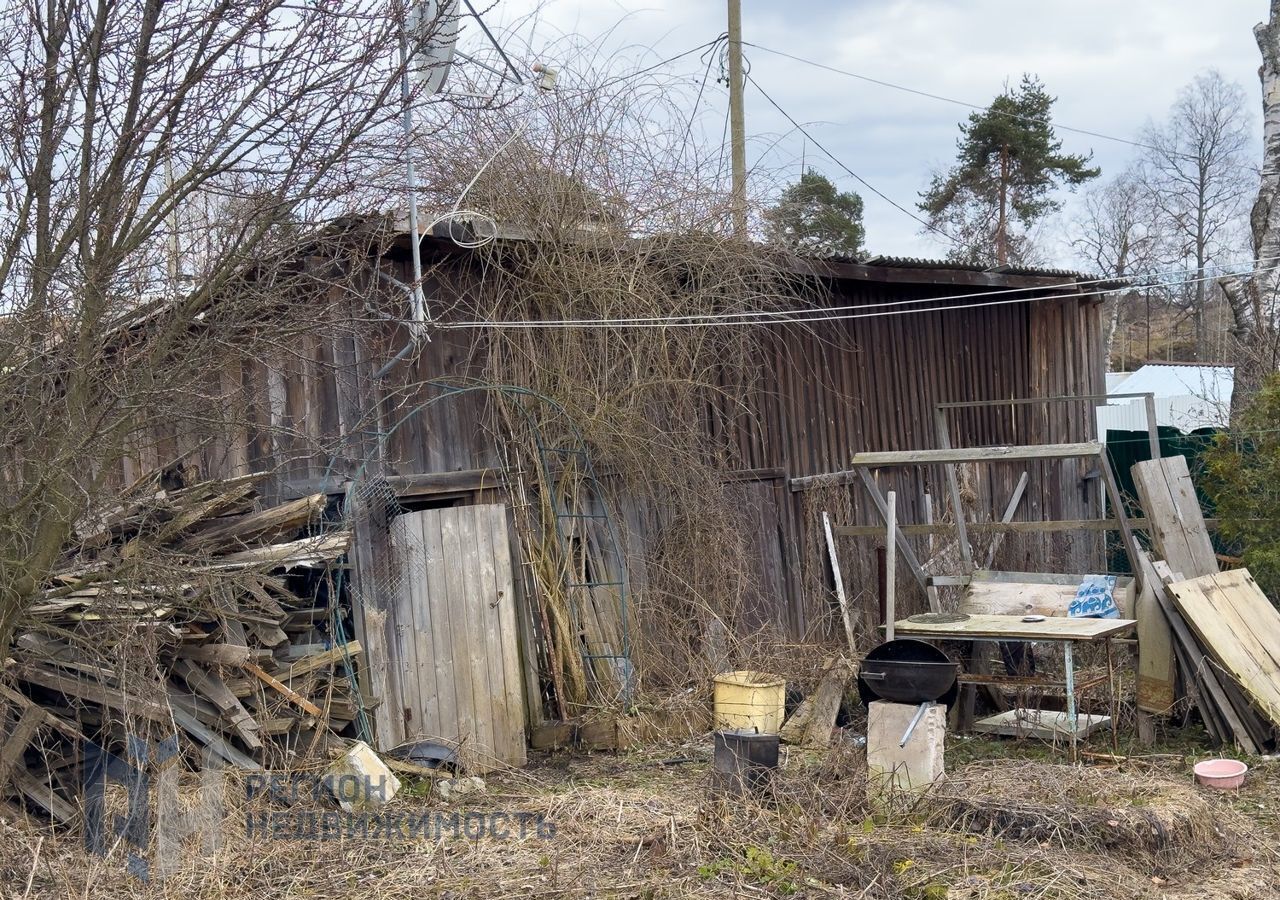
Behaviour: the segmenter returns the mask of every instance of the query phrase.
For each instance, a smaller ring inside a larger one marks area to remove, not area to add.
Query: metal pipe
[[[903,748],[909,740],[927,710],[934,705],[932,701],[927,701],[920,704],[914,716],[899,743],[899,747]]]
[[[514,80],[518,84],[524,84],[519,72],[475,8],[469,0],[462,0],[478,23],[486,36],[502,58],[510,71]]]
[[[413,160],[413,148],[414,126],[409,69],[409,45],[407,33],[403,28],[400,35],[401,63],[401,89],[403,110],[402,121],[406,152],[406,172],[409,207],[409,229],[411,233],[411,250],[414,282],[411,302],[414,324],[412,328],[416,336],[423,331],[423,325],[427,322],[425,297],[422,290],[422,273],[419,225],[417,203],[417,186],[416,171]]]
[[[374,381],[380,380],[385,376],[416,347],[417,341],[415,335],[411,334],[409,341],[372,376]],[[378,276],[406,292],[412,298],[413,288],[398,279],[379,269]]]
[[[454,50],[455,55],[470,63],[471,63],[503,79],[509,78],[504,71],[491,66],[476,58],[459,50]],[[477,94],[476,96],[486,96]]]

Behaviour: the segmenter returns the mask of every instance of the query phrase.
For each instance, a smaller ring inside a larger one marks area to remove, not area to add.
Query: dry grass
[[[126,874],[120,849],[104,860],[85,856],[76,835],[47,833],[32,823],[7,821],[0,829],[0,897],[346,897],[703,897],[817,896],[891,898],[1234,898],[1275,897],[1279,794],[1264,768],[1239,795],[1210,794],[1192,787],[1183,760],[1119,770],[1009,761],[971,763],[954,773],[950,783],[908,812],[887,817],[867,806],[862,752],[848,745],[826,754],[787,753],[771,796],[758,802],[728,801],[709,792],[709,741],[703,740],[622,756],[547,755],[527,769],[490,777],[487,793],[444,803],[416,784],[394,804],[403,812],[525,811],[555,823],[554,837],[417,840],[266,841],[244,835],[245,801],[231,802],[225,844],[211,859],[193,854],[176,877],[147,885]]]

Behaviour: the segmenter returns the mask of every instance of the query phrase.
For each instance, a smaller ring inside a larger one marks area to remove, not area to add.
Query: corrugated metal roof
[[[863,261],[867,265],[900,268],[917,268],[950,269],[997,274],[1075,278],[1085,278],[1090,277],[1077,271],[1065,269],[1021,266],[1006,266],[994,267],[943,260],[892,256],[876,256]]]
[[[1108,391],[1116,393],[1152,393],[1155,397],[1157,425],[1174,427],[1186,432],[1202,428],[1225,428],[1228,423],[1234,377],[1234,366],[1148,364],[1141,367]],[[1114,401],[1097,409],[1099,435],[1105,437],[1105,430],[1144,430],[1146,426],[1145,404],[1141,398]]]
[[[1106,390],[1110,393],[1119,391],[1120,387],[1133,373],[1131,372],[1109,372],[1105,374]]]
[[[1164,364],[1147,364],[1142,366],[1123,382],[1122,392],[1153,392],[1157,398],[1190,395],[1222,398],[1229,402],[1233,384],[1234,367],[1221,365]]]
[[[841,262],[888,268],[946,269],[981,273],[1018,275],[1038,277],[1054,277],[1087,279],[1092,277],[1080,272],[1066,269],[1014,266],[992,267],[949,260],[886,255],[856,256],[845,254],[832,253],[828,254],[804,254],[806,257]]]

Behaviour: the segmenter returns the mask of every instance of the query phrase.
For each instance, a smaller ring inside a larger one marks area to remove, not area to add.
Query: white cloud
[[[744,40],[917,89],[982,104],[1024,72],[1038,73],[1059,100],[1054,113],[1058,123],[1132,139],[1145,121],[1162,118],[1180,87],[1205,68],[1216,68],[1256,98],[1258,56],[1250,29],[1268,10],[1260,0],[1135,0],[1119,3],[1109,0],[891,0],[887,2],[820,0],[744,0]],[[912,208],[933,167],[950,161],[955,151],[956,124],[968,114],[964,108],[861,82],[748,48],[753,77],[842,161],[904,207]],[[646,55],[651,63],[714,38],[724,30],[724,0],[620,2],[616,0],[500,0],[485,15],[487,21],[532,39],[535,50],[570,32],[600,40],[606,51],[633,59]],[[791,127],[759,94],[747,88],[747,116],[753,154],[773,144],[761,166],[798,168],[801,154],[847,189],[856,189],[864,195],[869,245],[880,252],[938,256],[940,245],[918,233],[919,225],[860,187],[793,133],[777,141]],[[1122,144],[1061,131],[1068,151],[1093,152],[1105,175],[1125,166],[1135,149]],[[672,65],[672,71],[699,78],[701,65],[695,55]],[[723,89],[708,90],[704,103],[715,104],[715,133],[723,116]]]

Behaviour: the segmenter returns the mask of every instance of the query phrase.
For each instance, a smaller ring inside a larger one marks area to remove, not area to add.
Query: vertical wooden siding
[[[932,409],[942,402],[1104,392],[1099,307],[1084,300],[1068,299],[843,320],[768,329],[761,342],[760,378],[746,410],[710,406],[707,425],[710,438],[739,470],[781,470],[788,478],[845,469],[853,452],[937,446]],[[331,341],[309,340],[279,359],[247,363],[221,380],[225,392],[239,387],[245,407],[239,425],[222,429],[198,457],[204,472],[216,477],[256,468],[279,471],[278,488],[328,475],[351,475],[373,457],[372,472],[409,474],[492,467],[497,461],[480,392],[422,405],[444,389],[425,382],[472,376],[471,333],[440,332],[380,381],[372,375],[403,346],[408,337],[403,328],[366,326],[341,332]],[[1094,419],[1087,404],[954,410],[947,416],[954,444],[964,446],[1092,439]],[[1074,461],[1042,465],[1033,477],[1017,518],[1084,518],[1098,512],[1098,483]],[[789,578],[776,619],[803,633],[829,612],[813,602],[804,607],[798,571],[809,526],[802,496],[782,490],[775,521],[760,526],[784,537]],[[944,506],[940,471],[909,469],[878,472],[881,485],[898,491],[902,522],[922,522],[925,491]],[[951,285],[847,283],[834,299],[841,306],[957,294]],[[972,479],[973,517],[999,516],[1022,468],[1004,463]],[[1009,539],[1001,553],[1029,568],[1042,556],[1080,554],[1079,542],[1060,534],[1048,546]],[[849,574],[865,592],[874,588],[873,542],[850,544]],[[156,465],[167,451],[196,446],[200,430],[188,429],[152,446],[131,468]],[[848,489],[854,525],[878,521],[857,487]],[[751,516],[765,515],[753,502]]]

